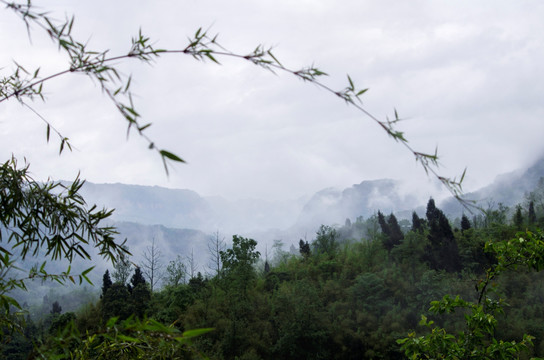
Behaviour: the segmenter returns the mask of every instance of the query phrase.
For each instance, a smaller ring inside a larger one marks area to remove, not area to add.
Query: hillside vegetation
[[[209,254],[219,265],[208,274],[191,273],[190,264],[179,259],[171,262],[165,272],[165,287],[153,290],[139,268],[117,266],[104,274],[100,299],[75,312],[62,313],[62,303],[55,303],[47,317],[38,320],[29,318],[23,334],[4,339],[2,350],[5,359],[24,359],[35,344],[44,355],[66,358],[79,351],[89,356],[111,340],[111,331],[128,332],[126,342],[139,340],[137,350],[127,345],[126,358],[135,358],[136,354],[154,354],[152,358],[198,358],[205,356],[218,359],[401,359],[436,346],[436,334],[459,334],[454,339],[466,341],[467,333],[476,334],[468,321],[471,309],[481,311],[493,326],[480,334],[479,342],[470,344],[486,350],[493,341],[504,341],[513,346],[512,356],[525,349],[522,356],[544,356],[544,324],[543,320],[544,280],[542,273],[528,271],[539,268],[537,259],[532,263],[508,263],[512,255],[507,248],[510,239],[532,239],[542,248],[542,234],[536,229],[544,224],[543,186],[527,195],[527,202],[512,209],[502,206],[477,215],[451,220],[429,199],[424,218],[413,213],[412,221],[398,221],[395,215],[378,213],[366,219],[361,217],[336,228],[322,225],[312,241],[300,240],[297,255],[285,251],[279,241],[268,254],[260,254],[253,239],[234,236],[231,248],[225,248],[220,238],[216,239],[217,251]],[[193,339],[192,345],[169,347],[166,353],[161,350],[165,342],[150,335],[143,340],[130,330],[151,324],[158,330],[180,333],[192,329],[214,329]],[[449,351],[452,339],[446,336],[442,346]],[[435,311],[429,311],[430,302],[442,299],[432,305]],[[517,249],[518,253],[528,256],[527,251]],[[489,303],[500,300],[493,309]]]

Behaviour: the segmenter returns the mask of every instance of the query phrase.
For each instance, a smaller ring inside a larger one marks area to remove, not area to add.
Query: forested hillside
[[[161,358],[266,359],[403,359],[413,347],[399,345],[399,339],[414,339],[413,330],[425,336],[427,327],[419,325],[422,314],[439,327],[454,333],[466,328],[465,310],[443,315],[429,312],[430,303],[448,294],[478,305],[484,291],[493,299],[499,300],[504,313],[491,312],[500,326],[493,326],[491,335],[482,336],[481,344],[488,344],[490,339],[513,341],[525,347],[524,333],[535,337],[523,356],[544,356],[544,278],[541,272],[530,272],[528,267],[509,268],[489,282],[489,288],[481,289],[482,281],[504,261],[502,254],[488,250],[489,246],[520,237],[519,231],[535,231],[544,225],[543,188],[538,188],[527,196],[527,201],[511,209],[505,208],[449,220],[431,198],[426,205],[425,216],[412,215],[412,221],[398,221],[394,213],[379,213],[367,218],[348,219],[339,227],[321,226],[312,241],[299,240],[296,255],[286,251],[280,241],[266,254],[258,253],[256,240],[235,236],[228,249],[220,237],[207,255],[218,265],[206,274],[199,272],[191,274],[190,264],[179,257],[164,269],[164,286],[153,288],[141,269],[123,261],[104,273],[99,300],[73,312],[62,312],[63,303],[54,303],[48,315],[40,319],[29,318],[23,336],[15,334],[4,341],[2,351],[5,359],[24,359],[35,344],[49,357],[83,350],[87,355],[107,342],[112,330],[125,332],[127,344],[137,340],[135,318],[152,322],[158,331],[164,325],[181,332],[191,329],[214,329],[194,338],[191,346],[172,347],[165,353],[160,341],[147,334],[140,352]],[[62,330],[72,322],[71,330]]]

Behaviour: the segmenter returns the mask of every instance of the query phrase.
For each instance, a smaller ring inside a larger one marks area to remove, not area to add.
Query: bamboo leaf
[[[347,77],[350,85],[350,89],[353,90],[354,88],[354,84],[350,76],[348,74]]]
[[[167,158],[173,161],[185,163],[185,161],[176,155],[165,150],[160,150],[160,153],[163,158]]]
[[[363,94],[369,90],[368,88],[361,90],[355,95],[358,96],[359,96]]]
[[[212,331],[216,329],[212,328],[202,328],[200,329],[195,329],[186,331],[182,334],[183,338],[187,338],[185,339],[196,337]]]

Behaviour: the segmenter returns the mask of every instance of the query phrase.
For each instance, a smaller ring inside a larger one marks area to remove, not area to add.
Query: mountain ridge
[[[131,222],[149,226],[160,225],[173,229],[194,229],[208,234],[218,231],[229,237],[234,234],[245,235],[258,235],[269,241],[280,236],[292,238],[284,240],[292,241],[306,234],[313,234],[321,224],[331,225],[344,223],[346,219],[354,220],[361,216],[367,218],[373,215],[379,210],[385,213],[393,212],[407,219],[413,210],[424,211],[425,200],[406,190],[401,182],[391,179],[378,179],[366,180],[343,189],[329,187],[321,190],[310,196],[304,196],[297,199],[276,202],[257,199],[228,200],[217,196],[202,196],[193,190],[185,189],[170,189],[157,186],[130,185],[118,183],[112,184],[96,184],[87,182],[82,189],[82,195],[90,202],[116,210],[112,218],[115,222]],[[540,177],[544,176],[544,157],[524,170],[519,170],[498,176],[493,183],[476,191],[466,194],[464,198],[479,200],[481,206],[485,207],[485,202],[503,203],[509,207],[522,201],[526,193],[534,189]],[[452,197],[436,203],[451,218],[459,217],[465,210],[459,202]]]

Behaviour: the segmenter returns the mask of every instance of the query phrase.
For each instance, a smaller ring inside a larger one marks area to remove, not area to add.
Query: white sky
[[[198,27],[210,28],[224,47],[242,54],[251,52],[258,44],[275,47],[275,55],[287,66],[295,69],[314,64],[329,74],[325,84],[339,90],[346,86],[346,73],[362,88],[371,88],[362,98],[366,109],[382,119],[396,108],[404,121],[400,127],[415,150],[431,153],[438,146],[444,176],[459,176],[467,166],[465,189],[471,191],[489,183],[499,174],[526,166],[544,154],[544,20],[544,2],[538,1],[322,1],[204,1],[72,1],[39,1],[40,5],[58,19],[73,13],[76,17],[74,35],[96,50],[110,49],[112,55],[124,54],[140,27],[161,48],[183,48]],[[58,142],[46,144],[44,123],[14,101],[0,103],[0,159],[6,160],[13,154],[21,160],[26,157],[36,178],[73,179],[78,172],[92,183],[117,182],[193,189],[203,195],[221,195],[231,198],[285,199],[312,193],[328,186],[345,187],[369,179],[390,178],[406,180],[425,190],[436,187],[406,149],[392,140],[372,121],[323,90],[282,73],[277,76],[239,60],[219,59],[223,66],[198,62],[184,55],[167,55],[150,67],[132,63],[121,65],[124,71],[133,73],[137,108],[152,125],[148,133],[158,145],[187,159],[188,165],[176,165],[167,178],[159,158],[135,133],[126,141],[126,123],[93,83],[82,75],[60,77],[44,85],[49,101],[32,105],[70,140],[78,150],[58,156]],[[44,76],[67,68],[66,57],[35,28],[30,43],[23,24],[11,11],[0,10],[0,75],[7,76],[15,61],[31,69],[39,65]]]

